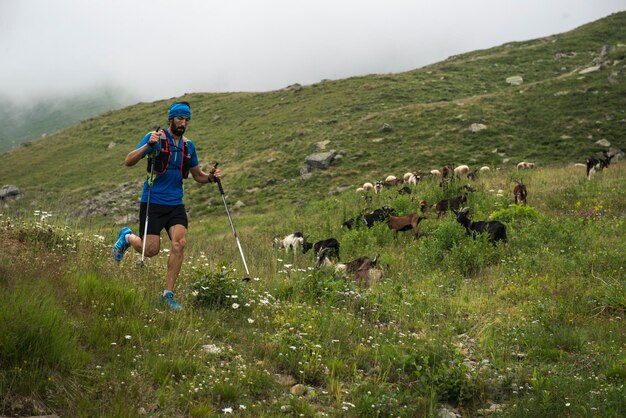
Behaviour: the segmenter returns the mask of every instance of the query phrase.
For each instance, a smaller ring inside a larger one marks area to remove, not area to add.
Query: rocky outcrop
[[[326,152],[311,154],[305,158],[305,163],[308,172],[316,170],[323,170],[328,169],[333,161],[337,155],[337,150],[331,150]]]
[[[139,198],[141,193],[143,181],[137,181],[135,182],[126,182],[114,189],[100,193],[90,198],[83,200],[80,204],[77,215],[80,217],[88,217],[94,215],[99,215],[113,218],[115,224],[137,223],[139,220]]]
[[[21,198],[23,194],[21,190],[16,186],[10,185],[4,185],[0,190],[0,201],[4,201],[15,200]]]

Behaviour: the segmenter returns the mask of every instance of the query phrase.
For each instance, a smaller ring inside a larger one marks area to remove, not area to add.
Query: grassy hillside
[[[229,415],[245,417],[274,416],[392,417],[439,416],[447,411],[463,416],[547,417],[621,417],[626,409],[625,257],[626,164],[618,162],[588,181],[571,168],[541,168],[523,175],[530,193],[527,207],[511,205],[512,176],[502,173],[482,176],[468,201],[476,220],[498,218],[507,225],[509,244],[493,246],[484,239],[472,240],[451,215],[439,219],[432,213],[421,223],[419,240],[403,234],[396,241],[385,225],[348,231],[339,226],[363,207],[363,198],[350,193],[262,215],[237,216],[237,228],[254,280],[242,283],[243,270],[226,216],[192,222],[186,259],[176,290],[184,311],[173,313],[160,304],[158,295],[162,288],[169,242],[164,240],[165,251],[139,268],[139,254],[129,253],[119,266],[110,255],[114,232],[105,227],[78,228],[41,213],[30,213],[20,218],[4,217],[1,224],[0,285],[4,300],[0,307],[0,415],[11,415],[203,417]],[[326,269],[313,269],[313,255],[272,250],[272,235],[302,229],[310,240],[338,237],[343,261],[377,254],[385,279],[367,288]],[[370,208],[389,203],[401,214],[415,209],[416,202],[392,189],[373,197]],[[432,200],[443,192],[436,181],[425,181],[412,189],[417,196]]]
[[[626,409],[626,251],[626,162],[616,161],[587,181],[583,170],[572,166],[600,148],[593,143],[602,138],[625,150],[624,127],[626,13],[620,13],[565,34],[468,53],[404,74],[364,76],[265,93],[194,94],[183,97],[193,103],[194,119],[190,133],[204,162],[219,159],[230,204],[242,199],[247,206],[232,212],[253,281],[242,283],[243,267],[221,199],[213,186],[186,185],[190,224],[185,261],[175,290],[184,310],[171,313],[160,301],[170,243],[164,236],[162,253],[138,267],[139,254],[129,252],[118,265],[110,252],[119,227],[112,213],[79,218],[84,200],[114,190],[138,190],[142,169],[121,167],[122,159],[146,131],[163,124],[169,100],[139,104],[92,119],[7,154],[0,168],[0,180],[23,188],[25,197],[0,207],[0,293],[0,416],[42,415],[136,417],[282,416],[383,417],[459,416],[530,417],[621,417]],[[470,238],[450,213],[440,218],[428,209],[417,239],[404,232],[396,239],[384,223],[369,228],[344,229],[341,223],[363,211],[389,204],[399,215],[415,212],[421,198],[431,203],[461,193],[466,184],[473,186],[467,204],[476,220],[498,219],[507,226],[508,243],[490,244],[485,237]],[[302,230],[310,242],[335,236],[341,244],[341,261],[377,256],[383,279],[365,286],[328,268],[314,269],[314,255],[274,250],[272,237]],[[426,178],[405,195],[392,188],[366,198],[352,190],[330,194],[341,186],[355,186],[390,175],[460,163],[493,168],[474,181],[455,181],[442,188],[437,178]],[[313,143],[324,140],[344,156],[329,169],[304,180],[298,171]],[[527,206],[513,205],[512,188],[520,180],[530,190]],[[579,73],[601,55],[603,44],[609,49],[598,72]],[[522,160],[537,162],[537,170],[516,171],[515,164]],[[513,88],[504,81],[511,75],[522,75],[524,83]],[[484,123],[488,128],[472,134],[471,123]]]
[[[303,203],[343,186],[354,186],[392,174],[400,175],[409,170],[426,170],[448,164],[510,168],[522,160],[531,160],[543,166],[584,161],[587,156],[601,148],[593,144],[600,139],[607,139],[615,147],[626,149],[624,134],[626,80],[625,11],[564,34],[467,53],[430,66],[405,73],[363,76],[264,93],[192,94],[179,98],[192,102],[194,117],[188,136],[195,141],[202,161],[219,160],[231,195],[253,210],[264,210],[278,203]],[[83,196],[117,188],[123,183],[141,177],[141,170],[122,167],[121,161],[147,131],[166,124],[166,109],[172,99],[149,103],[142,103],[102,115],[3,156],[12,163],[0,166],[0,180],[24,188],[32,200],[55,202],[62,191],[64,204],[76,204]],[[327,148],[337,149],[343,157],[334,166],[303,181],[299,170],[314,143],[324,140],[331,141]],[[220,206],[220,200],[207,200],[204,188],[188,186],[188,204]],[[599,61],[604,45],[608,51],[598,71],[580,75],[580,71]],[[517,74],[525,79],[521,86],[511,86],[504,80]],[[474,133],[469,130],[471,123],[483,123],[487,129]],[[392,131],[382,131],[383,123],[390,124]],[[259,193],[244,192],[259,187]]]

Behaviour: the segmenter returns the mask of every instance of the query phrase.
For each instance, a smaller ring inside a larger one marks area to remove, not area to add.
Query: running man
[[[132,246],[137,252],[142,253],[145,238],[145,256],[150,257],[157,255],[160,250],[160,233],[165,228],[171,241],[171,250],[168,258],[165,288],[161,298],[171,309],[178,310],[182,307],[174,300],[174,287],[182,265],[188,225],[188,221],[183,201],[183,180],[191,173],[195,181],[202,183],[212,183],[221,177],[220,169],[214,168],[208,173],[204,172],[199,165],[194,144],[183,135],[191,120],[191,108],[188,102],[177,102],[170,106],[168,114],[168,128],[147,133],[138,146],[125,157],[124,164],[129,167],[133,166],[146,156],[153,155],[148,161],[148,175],[143,187],[140,208],[140,216],[139,235],[134,234],[129,227],[122,228],[113,249],[114,260],[120,263],[125,252]],[[149,200],[149,211],[147,233],[144,229],[146,217],[146,208]],[[154,164],[154,180],[150,188],[151,164]]]

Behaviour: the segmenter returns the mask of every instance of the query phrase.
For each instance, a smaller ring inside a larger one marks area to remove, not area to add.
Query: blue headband
[[[182,103],[175,103],[170,106],[168,114],[168,120],[177,117],[183,117],[191,119],[191,111],[189,105]]]

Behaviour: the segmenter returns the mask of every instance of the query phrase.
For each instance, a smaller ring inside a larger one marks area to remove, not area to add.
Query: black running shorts
[[[149,235],[160,235],[161,230],[165,229],[169,233],[169,228],[174,225],[183,225],[186,229],[188,226],[188,220],[184,205],[174,206],[170,206],[155,204],[151,203],[147,229]],[[146,203],[140,203],[140,231],[139,236],[143,238],[146,215]]]

